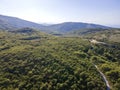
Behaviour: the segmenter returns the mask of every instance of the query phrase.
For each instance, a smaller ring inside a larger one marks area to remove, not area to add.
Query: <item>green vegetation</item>
[[[32,33],[19,33],[0,31],[0,90],[105,90],[106,86],[102,78],[92,63],[95,63],[100,69],[107,77],[112,87],[112,90],[119,90],[120,86],[120,43],[115,44],[115,47],[111,47],[115,43],[107,42],[111,44],[112,45],[108,46],[102,45],[91,45],[91,43],[86,39],[85,39],[78,37],[57,37],[49,35],[36,31]]]

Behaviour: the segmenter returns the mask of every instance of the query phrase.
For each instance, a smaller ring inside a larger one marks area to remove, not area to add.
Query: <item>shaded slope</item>
[[[0,25],[4,26],[3,25],[7,28],[6,29],[8,28],[8,30],[11,29],[10,26],[11,27],[13,28],[12,29],[21,28],[28,27],[40,29],[44,27],[43,25],[32,22],[21,19],[14,17],[6,16],[0,15]],[[0,28],[6,30],[4,28],[0,27]],[[3,22],[4,22],[4,23],[3,24]]]

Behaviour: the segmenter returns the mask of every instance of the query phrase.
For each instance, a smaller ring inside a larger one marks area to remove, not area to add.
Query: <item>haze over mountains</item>
[[[87,29],[92,29],[90,28],[94,29],[97,28],[106,29],[111,28],[106,26],[95,24],[86,23],[78,22],[67,22],[56,24],[50,25],[46,25],[48,26],[40,24],[29,21],[14,17],[8,16],[0,15],[0,29],[3,30],[14,30],[27,27],[32,28],[39,29],[37,30],[43,31],[49,33],[58,33],[62,34],[67,33],[73,31]]]
[[[0,0],[0,90],[120,90],[120,0]]]

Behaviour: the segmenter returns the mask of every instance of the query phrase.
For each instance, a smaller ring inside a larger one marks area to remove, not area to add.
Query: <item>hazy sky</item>
[[[120,0],[0,0],[0,14],[5,15],[18,17],[27,20],[42,23],[55,23],[72,21],[75,22],[84,22],[101,24],[106,25],[119,26],[120,28]]]

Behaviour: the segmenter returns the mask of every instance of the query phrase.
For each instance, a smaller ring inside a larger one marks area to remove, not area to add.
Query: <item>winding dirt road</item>
[[[93,64],[102,77],[105,83],[106,83],[107,89],[105,90],[110,90],[110,86],[108,81],[105,76],[100,70],[97,66],[97,64],[96,66],[93,62]],[[107,44],[104,42],[100,42],[94,39],[93,39],[89,41],[93,44]]]
[[[94,64],[95,67],[100,74],[103,78],[103,79],[106,84],[107,88],[107,90],[110,90],[110,86],[107,79],[106,79],[105,75],[101,72],[97,66],[97,65]]]

